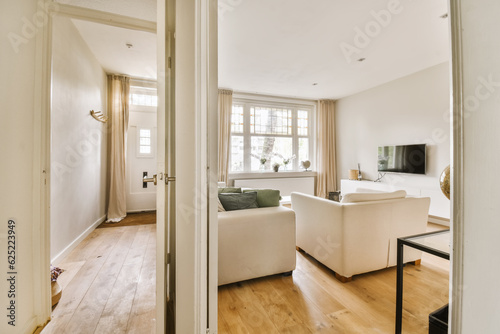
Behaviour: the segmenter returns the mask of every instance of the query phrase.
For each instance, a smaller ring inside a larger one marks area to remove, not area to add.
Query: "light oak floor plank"
[[[236,304],[239,302],[233,298],[230,290],[234,287],[230,286],[219,287],[218,296],[218,311],[219,319],[224,319],[226,327],[219,327],[219,333],[223,330],[227,330],[226,333],[243,334],[249,333],[248,329],[239,315],[238,308],[243,306]]]
[[[278,333],[278,329],[271,320],[262,303],[256,298],[248,284],[240,284],[236,283],[236,289],[228,290],[231,296],[237,311],[241,319],[249,333]]]
[[[73,333],[78,332],[83,334],[88,333],[94,333],[96,327],[100,319],[103,310],[109,298],[123,264],[130,248],[130,245],[134,239],[136,234],[134,231],[123,228],[123,232],[110,252],[102,268],[88,289],[86,294],[75,311],[66,329],[67,333]]]
[[[135,224],[96,229],[75,248],[65,259],[61,260],[58,266],[65,270],[57,280],[63,290],[61,299],[52,312],[52,320],[41,332],[42,334],[79,333],[150,333],[155,326],[156,254],[156,224],[139,225],[135,220]],[[141,214],[135,214],[133,218],[137,220]],[[130,324],[135,324],[129,329]]]
[[[260,305],[264,307],[268,318],[281,333],[337,333],[384,334],[394,332],[395,322],[396,268],[390,268],[356,276],[348,283],[342,283],[334,277],[334,273],[306,253],[297,252],[297,268],[289,278],[277,275],[231,284],[219,287],[219,325],[219,333],[255,333],[246,318],[241,316],[240,310],[251,305]],[[423,252],[421,265],[405,265],[404,273],[403,332],[417,334],[428,333],[428,314],[448,303],[449,262]],[[428,232],[446,228],[439,225],[428,224]]]
[[[114,241],[120,238],[123,232],[119,230],[110,229],[104,233],[100,233],[98,237],[99,240],[98,245],[87,257],[85,263],[63,291],[60,301],[52,313],[52,319],[42,333],[64,333],[65,329],[76,310],[85,296],[89,288],[101,270],[104,263],[115,245]],[[68,255],[73,260],[75,258],[71,255],[78,249],[76,249]],[[65,269],[64,265],[65,261],[61,262],[60,267]],[[66,271],[61,276],[66,274]]]
[[[126,333],[141,333],[139,334],[155,333],[156,329],[155,315],[156,313],[156,256],[156,238],[155,225],[148,225],[144,228],[147,228],[149,233],[145,255],[142,264],[138,284],[136,289],[127,327]]]
[[[131,243],[131,248],[128,253],[116,281],[112,291],[108,299],[96,329],[96,333],[125,333],[126,331],[128,322],[140,276],[142,265],[140,259],[146,257],[146,247],[150,232],[146,229],[140,228],[135,235],[134,239]]]

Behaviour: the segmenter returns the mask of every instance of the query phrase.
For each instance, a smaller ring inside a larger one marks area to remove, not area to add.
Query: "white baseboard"
[[[106,218],[106,214],[96,221],[81,234],[69,244],[69,245],[53,258],[51,260],[51,264],[56,265],[65,257],[84,239],[103,222],[104,222]]]
[[[436,224],[445,226],[450,227],[450,220],[446,218],[435,216],[429,215],[428,218],[428,222]]]

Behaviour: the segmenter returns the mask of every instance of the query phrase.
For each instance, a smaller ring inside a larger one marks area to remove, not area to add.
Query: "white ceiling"
[[[80,20],[72,19],[73,22],[83,38],[101,65],[107,73],[122,74],[137,78],[156,80],[157,75],[156,52],[156,34],[140,31],[132,30]],[[132,48],[128,48],[126,44],[132,44]]]
[[[439,17],[447,12],[447,0],[360,0],[356,1],[340,0],[263,0],[241,1],[219,0],[219,87],[230,88],[239,91],[309,98],[338,98],[353,94],[444,62],[449,59],[448,43],[448,20]],[[343,42],[353,46],[357,28],[364,30],[366,26],[375,29],[368,45],[352,55],[353,61],[349,62],[340,49]],[[399,3],[399,13],[391,15],[390,22],[383,28],[379,23],[380,32],[376,31],[377,22],[371,11],[387,10],[389,3]],[[357,62],[358,58],[366,58],[365,62]]]
[[[230,88],[237,91],[308,98],[341,98],[379,85],[447,61],[449,57],[448,19],[439,18],[447,12],[447,0],[359,0],[355,1],[341,0],[219,0],[219,87]],[[106,71],[144,78],[156,79],[156,40],[154,34],[124,29],[88,22],[73,20],[79,31]],[[155,0],[59,0],[60,2],[153,21],[156,15]],[[390,3],[399,4],[385,26],[377,23],[374,13],[387,12]],[[368,26],[374,30],[366,46],[354,43],[358,28],[365,31]],[[349,59],[341,50],[341,45],[357,47]],[[127,49],[125,43],[131,43],[135,47]],[[358,58],[367,58],[362,62],[357,62]]]

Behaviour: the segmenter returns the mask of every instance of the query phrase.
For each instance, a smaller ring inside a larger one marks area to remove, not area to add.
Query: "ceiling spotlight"
[[[366,60],[366,58],[361,58],[357,59],[358,62],[362,62]]]
[[[445,19],[448,17],[448,13],[446,13],[442,15],[441,14],[440,18]]]
[[[126,45],[126,47],[130,49],[131,48],[133,48],[133,44],[129,43],[124,44]]]

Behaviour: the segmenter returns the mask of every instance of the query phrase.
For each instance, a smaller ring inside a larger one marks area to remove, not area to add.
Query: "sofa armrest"
[[[343,213],[342,204],[337,202],[316,197],[300,193],[292,193],[292,208],[296,213],[297,246],[313,256],[316,259],[332,269],[341,271],[343,265],[342,256],[344,251],[343,236]]]
[[[291,271],[295,269],[296,258],[295,253],[295,215],[294,210],[281,206],[255,209],[239,210],[218,213],[218,243],[219,261],[218,265],[219,285],[275,274]]]

